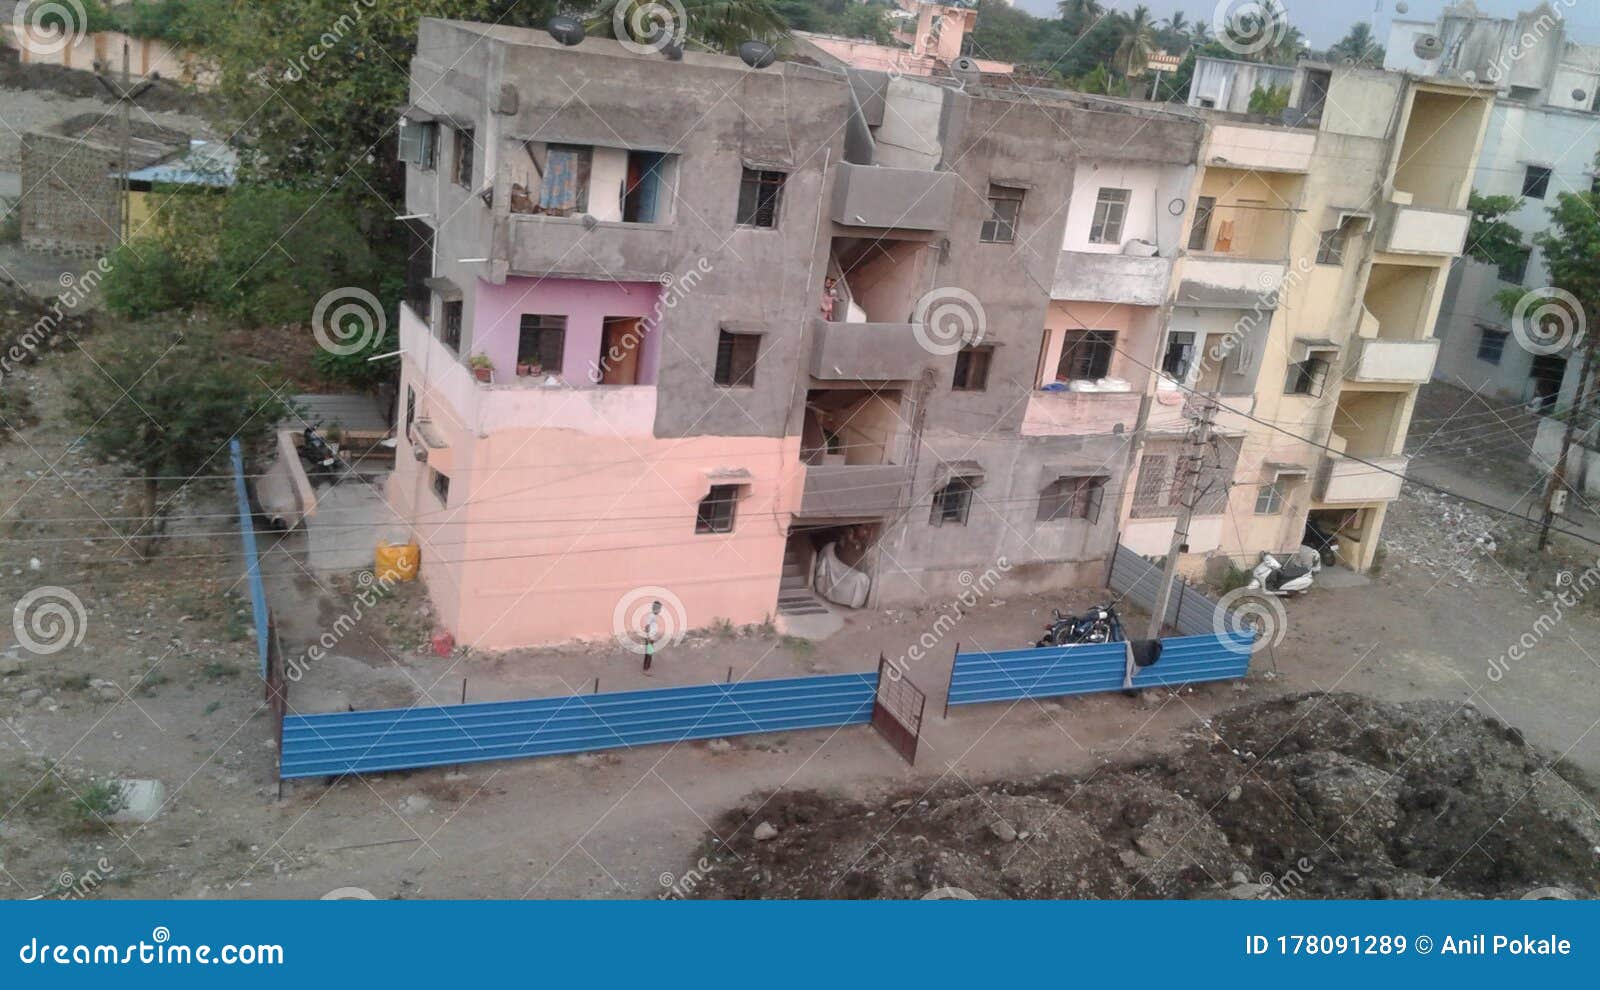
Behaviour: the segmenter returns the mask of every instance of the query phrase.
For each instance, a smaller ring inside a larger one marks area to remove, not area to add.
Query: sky
[[[1292,24],[1298,27],[1314,47],[1324,48],[1338,40],[1356,20],[1377,20],[1375,34],[1381,40],[1386,39],[1397,5],[1407,8],[1404,19],[1433,20],[1446,4],[1446,0],[1280,0]],[[1552,4],[1567,20],[1569,38],[1580,42],[1600,43],[1600,5],[1591,0],[1551,0]],[[1159,22],[1175,11],[1182,10],[1192,20],[1202,19],[1211,20],[1217,7],[1227,9],[1253,0],[1219,0],[1216,4],[1201,0],[1142,0],[1152,11]],[[1479,12],[1502,17],[1536,6],[1539,0],[1474,0]],[[1038,16],[1054,16],[1057,0],[1013,0],[1017,6]],[[1101,0],[1109,10],[1130,11],[1139,0]]]

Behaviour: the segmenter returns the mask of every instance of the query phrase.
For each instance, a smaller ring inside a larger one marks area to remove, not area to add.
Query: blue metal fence
[[[434,707],[287,716],[283,722],[280,775],[284,779],[409,769],[505,759],[564,754],[755,733],[869,724],[878,675],[871,672]]]
[[[1127,654],[1124,642],[1024,649],[996,652],[956,653],[947,699],[947,706],[1116,691],[1123,689]],[[1137,669],[1132,680],[1133,689],[1242,678],[1248,671],[1252,640],[1248,637],[1211,635],[1163,638],[1161,655],[1155,664]]]
[[[269,623],[267,600],[260,572],[260,563],[243,467],[241,445],[236,438],[229,442],[237,502],[240,531],[244,549],[244,556],[250,593],[262,678],[268,679]]]

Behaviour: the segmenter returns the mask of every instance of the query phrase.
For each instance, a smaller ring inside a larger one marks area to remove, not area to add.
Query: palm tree
[[[1284,25],[1281,34],[1273,44],[1262,53],[1262,57],[1265,61],[1278,64],[1291,65],[1296,63],[1301,52],[1308,47],[1303,35],[1299,28],[1292,25]]]
[[[1119,20],[1121,39],[1116,51],[1115,62],[1120,66],[1125,77],[1131,77],[1143,72],[1147,64],[1148,56],[1155,51],[1156,45],[1154,19],[1148,7],[1140,3],[1130,15],[1123,15]]]
[[[1381,65],[1384,58],[1384,50],[1377,44],[1370,25],[1366,22],[1356,22],[1345,36],[1333,45],[1328,52],[1330,60],[1342,60],[1361,65]]]
[[[1180,34],[1187,33],[1191,25],[1183,11],[1175,11],[1172,15],[1165,19],[1164,26],[1165,30]]]
[[[649,44],[659,38],[688,39],[725,52],[733,52],[743,41],[756,40],[776,43],[788,36],[787,24],[770,0],[681,0],[687,24],[681,25],[652,18],[643,11],[650,6],[649,0],[604,0],[586,24],[587,30],[599,36],[612,37],[617,33],[615,26],[619,21],[634,41]],[[656,9],[670,11],[670,5],[662,4]]]
[[[1063,19],[1074,21],[1074,34],[1081,36],[1101,20],[1105,10],[1104,5],[1096,0],[1059,0],[1057,7],[1059,16]]]
[[[1203,20],[1191,23],[1190,31],[1194,44],[1204,44],[1211,39],[1211,27],[1209,23]]]

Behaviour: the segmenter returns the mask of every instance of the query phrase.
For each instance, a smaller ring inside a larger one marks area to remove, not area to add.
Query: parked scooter
[[[1252,571],[1252,578],[1246,588],[1257,590],[1276,596],[1305,593],[1313,585],[1313,575],[1321,568],[1321,559],[1314,549],[1303,546],[1295,558],[1283,563],[1269,553],[1263,553],[1261,561]]]
[[[1064,615],[1058,610],[1052,610],[1053,620],[1046,628],[1046,635],[1035,644],[1040,647],[1106,643],[1123,641],[1125,637],[1120,618],[1112,605],[1096,605],[1082,616]]]

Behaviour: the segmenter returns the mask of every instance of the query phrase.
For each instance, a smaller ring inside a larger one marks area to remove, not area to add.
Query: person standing
[[[643,624],[642,633],[644,641],[644,655],[642,671],[646,676],[651,676],[651,669],[652,661],[661,632],[661,623],[659,617],[662,610],[662,603],[658,600],[654,600]]]

